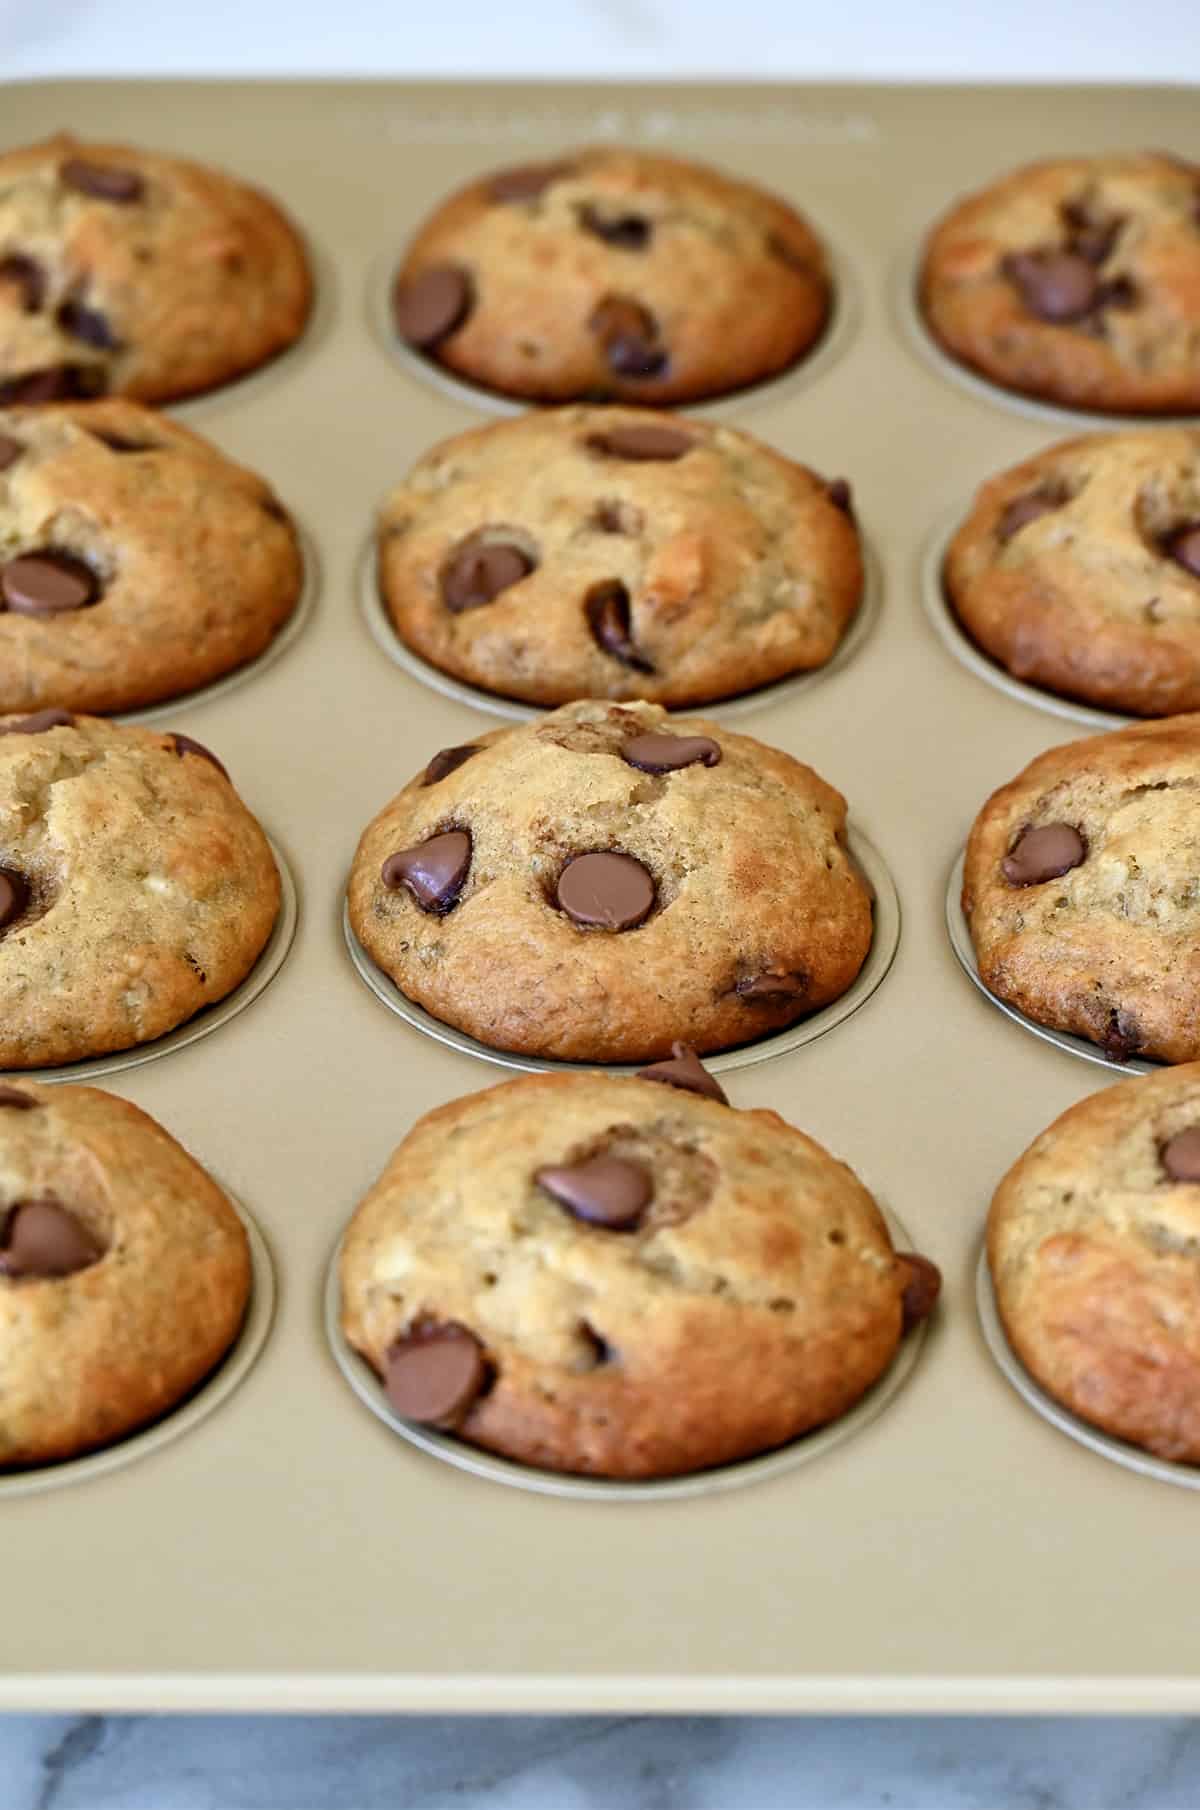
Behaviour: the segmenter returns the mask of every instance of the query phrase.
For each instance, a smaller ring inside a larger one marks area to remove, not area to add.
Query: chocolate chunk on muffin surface
[[[351,924],[364,949],[407,995],[435,1016],[500,1049],[589,1061],[646,1061],[668,1057],[675,1039],[707,1051],[759,1038],[834,1000],[850,986],[868,953],[872,932],[871,895],[845,845],[845,801],[813,771],[787,755],[700,719],[668,719],[657,706],[582,702],[564,707],[536,723],[476,737],[469,756],[444,771],[439,756],[378,814],[362,836],[347,886]],[[670,762],[667,738],[678,738],[685,760]]]
[[[504,394],[542,402],[608,397],[674,404],[731,391],[774,375],[809,352],[823,331],[830,309],[830,286],[822,247],[806,221],[782,200],[721,172],[656,153],[605,147],[567,152],[552,162],[493,172],[460,189],[435,211],[409,244],[393,285],[393,317],[398,336],[449,371]]]
[[[1138,1056],[1179,1064],[1200,1058],[1200,830],[1200,716],[1189,714],[1051,748],[988,800],[976,820],[967,845],[962,900],[984,983],[991,992],[1042,1025],[1088,1038],[1118,1060]]]
[[[0,1469],[70,1458],[120,1439],[175,1406],[216,1366],[237,1336],[250,1294],[250,1251],[240,1219],[211,1178],[159,1125],[130,1103],[90,1087],[41,1085],[23,1078],[0,1092]]]
[[[737,1111],[710,1097],[633,1078],[571,1075],[524,1078],[445,1104],[415,1125],[353,1217],[341,1255],[342,1323],[347,1338],[384,1380],[395,1411],[526,1463],[576,1473],[641,1479],[693,1471],[767,1450],[845,1413],[889,1366],[902,1335],[914,1260],[896,1254],[876,1204],[848,1168],[770,1111]]]
[[[387,500],[379,516],[379,581],[384,602],[401,637],[432,665],[500,695],[551,706],[582,697],[643,698],[676,707],[732,696],[830,660],[861,601],[864,568],[857,530],[840,490],[736,430],[626,408],[574,407],[473,430],[430,450]]]
[[[212,388],[259,366],[292,343],[305,328],[312,285],[305,252],[295,229],[270,199],[227,174],[179,159],[123,145],[85,143],[61,133],[38,144],[0,154],[0,405],[54,402],[118,393],[156,404]]]
[[[228,994],[248,973],[270,937],[280,906],[279,874],[265,836],[213,756],[190,739],[79,717],[64,723],[50,711],[31,718],[0,718],[0,1067],[28,1070],[128,1048],[160,1036]]]
[[[189,691],[234,669],[263,652],[298,604],[304,565],[295,531],[267,484],[190,431],[136,403],[115,399],[48,410],[0,410],[0,711],[35,711],[46,706],[99,713],[137,708]]]
[[[920,282],[920,302],[934,335],[952,356],[1007,388],[1068,406],[1125,413],[1183,413],[1200,409],[1200,364],[1195,351],[1200,327],[1200,166],[1163,153],[1148,153],[1053,159],[1018,169],[957,204],[933,231],[926,245]]]
[[[1159,716],[1200,709],[1200,430],[1166,427],[1086,436],[1060,443],[986,482],[948,549],[944,577],[952,606],[973,640],[1017,678],[1081,701],[1137,716]]]

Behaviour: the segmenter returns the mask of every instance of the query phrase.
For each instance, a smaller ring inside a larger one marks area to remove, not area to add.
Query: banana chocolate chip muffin
[[[1094,1426],[1169,1460],[1200,1464],[1200,1296],[1196,1284],[1196,1254],[1200,1246],[1200,1065],[1191,1064],[1118,1084],[1075,1105],[1048,1127],[1006,1175],[993,1198],[988,1223],[988,1257],[1001,1319],[1009,1342],[1034,1379],[1061,1404]]]
[[[1137,1056],[1178,1064],[1200,1056],[1200,715],[1187,715],[1093,737],[1048,750],[988,800],[974,823],[967,846],[962,901],[984,983],[992,993],[1043,1025],[1092,1040],[1118,1061]]]
[[[441,752],[373,819],[360,840],[347,887],[350,923],[363,948],[404,993],[433,1015],[499,1050],[595,1062],[632,1062],[667,1056],[677,1038],[706,1052],[759,1038],[834,1000],[850,986],[867,956],[872,936],[872,896],[845,844],[846,801],[810,769],[784,753],[700,719],[667,719],[660,707],[587,701],[566,706],[536,723],[492,732]]]
[[[132,728],[49,709],[26,718],[0,717],[0,1068],[32,1069],[125,1049],[160,1036],[225,996],[244,979],[269,939],[280,907],[280,879],[268,842],[215,757],[187,736]]]
[[[985,483],[948,549],[944,576],[951,605],[974,642],[1015,677],[1064,696],[1124,713],[1148,717],[1200,710],[1200,430],[1166,427],[1086,436],[1060,443]]]
[[[596,147],[565,153],[554,161],[498,171],[474,181],[443,202],[408,245],[392,291],[394,321],[399,337],[452,373],[510,396],[541,401],[617,398],[676,404],[732,391],[774,375],[803,357],[821,336],[830,310],[830,283],[822,246],[806,221],[785,202],[747,183],[692,162],[628,148]]]
[[[227,673],[263,652],[296,607],[303,583],[303,564],[295,530],[267,484],[188,430],[134,402],[114,399],[47,410],[0,410],[0,711],[33,711],[49,706],[99,713],[131,709],[178,695]]]
[[[864,568],[846,482],[828,482],[734,429],[625,408],[576,407],[536,414],[465,433],[430,450],[386,501],[379,519],[379,582],[385,605],[402,639],[441,670],[490,691],[536,704],[554,705],[582,697],[645,698],[674,708],[732,696],[829,661],[861,600]]]
[[[766,1451],[843,1415],[887,1369],[907,1328],[932,1310],[940,1278],[927,1259],[896,1253],[877,1205],[849,1168],[771,1111],[737,1111],[692,1085],[647,1085],[647,1079],[566,1075],[522,1078],[449,1103],[416,1123],[354,1215],[341,1254],[342,1325],[347,1339],[385,1382],[391,1406],[403,1417],[451,1430],[469,1442],[534,1466],[610,1477],[653,1478],[699,1470]]]
[[[1166,154],[1148,153],[1052,159],[1020,168],[959,203],[934,230],[926,245],[920,283],[920,301],[932,332],[950,355],[1006,388],[1072,407],[1128,413],[1182,413],[1200,408],[1200,165]]]
[[[188,161],[119,144],[82,142],[66,133],[0,155],[0,404],[54,402],[112,392],[159,404],[220,385],[264,363],[292,343],[305,328],[312,284],[304,247],[294,227],[272,200],[229,175]]]
[[[250,1296],[251,1272],[247,1237],[238,1216],[218,1186],[161,1126],[130,1103],[90,1087],[40,1085],[22,1079],[19,1085],[0,1085],[0,1469],[67,1459],[115,1442],[174,1407],[214,1369],[237,1337]]]

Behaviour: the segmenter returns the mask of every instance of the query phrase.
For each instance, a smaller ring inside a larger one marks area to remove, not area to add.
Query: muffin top
[[[1186,412],[1200,408],[1200,362],[1195,354],[1200,325],[1200,166],[1163,153],[1140,153],[1047,160],[1018,169],[957,204],[934,230],[926,246],[920,286],[923,309],[935,335],[952,355],[1008,388],[1075,407],[1133,413]]]
[[[164,1033],[228,993],[247,973],[270,936],[281,903],[278,871],[265,836],[215,758],[190,738],[47,711],[30,718],[0,718],[0,1066],[24,1070],[139,1045]]]
[[[83,142],[66,133],[0,155],[0,404],[49,402],[114,392],[157,404],[214,387],[262,364],[299,337],[308,316],[312,285],[305,252],[295,229],[270,199],[228,175],[181,159],[119,144]]]
[[[682,402],[731,391],[777,373],[801,357],[819,338],[829,313],[830,291],[822,247],[806,221],[783,201],[743,181],[691,162],[629,148],[594,147],[572,151],[546,163],[494,172],[472,182],[442,203],[410,242],[395,280],[392,311],[399,336],[453,373],[513,397],[544,401],[616,398],[658,403]]]
[[[387,500],[379,520],[379,577],[385,604],[403,639],[440,669],[502,695],[551,706],[583,697],[644,698],[676,708],[732,695],[828,661],[861,600],[862,560],[845,481],[827,482],[736,430],[628,408],[574,407],[532,415],[465,433],[430,450]]]
[[[1200,1302],[1196,1288],[1196,1252],[1200,1247],[1200,1065],[1192,1063],[1120,1084],[1075,1104],[1040,1135],[999,1184],[988,1220],[988,1254],[1001,1317],[1009,1341],[1031,1374],[1058,1401],[1095,1426],[1171,1460],[1200,1463]]]
[[[350,922],[365,950],[407,995],[434,1015],[498,1049],[589,1061],[642,1061],[667,1054],[675,1038],[708,1051],[762,1036],[837,998],[856,978],[873,934],[871,895],[845,845],[845,800],[793,757],[700,718],[668,719],[657,705],[587,702],[565,706],[535,723],[492,732],[437,754],[365,829],[354,860],[348,887]]]
[[[633,1078],[568,1075],[524,1077],[444,1105],[416,1123],[354,1215],[341,1252],[342,1313],[345,1335],[385,1380],[395,1410],[530,1464],[607,1476],[650,1477],[701,1469],[770,1448],[845,1412],[889,1365],[902,1335],[906,1294],[923,1262],[896,1257],[882,1215],[853,1172],[771,1111],[738,1111],[700,1094]]]
[[[155,1121],[125,1100],[89,1087],[39,1084],[23,1079],[0,1090],[0,1468],[67,1458],[120,1438],[173,1406],[212,1369],[237,1335],[251,1290],[248,1240],[237,1215],[213,1180]]]

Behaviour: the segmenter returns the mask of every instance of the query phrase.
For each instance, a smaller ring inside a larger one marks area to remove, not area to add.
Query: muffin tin
[[[4,1497],[11,1551],[0,1662],[0,1708],[455,1710],[1195,1710],[1200,1704],[1192,1620],[1179,1587],[1195,1545],[1193,1498],[1098,1459],[1016,1395],[988,1349],[974,1299],[979,1237],[994,1184],[1039,1131],[1101,1080],[1095,1069],[1012,1024],[960,971],[944,923],[946,875],[981,802],[1039,751],[1079,731],[967,671],[934,633],[921,594],[931,538],[974,483],[1094,419],[1044,411],[952,372],[904,326],[895,278],[954,196],[1021,160],[1073,150],[1163,143],[1200,158],[1200,111],[1192,90],[491,87],[119,82],[8,87],[4,137],[16,144],[60,123],[225,164],[279,197],[312,241],[319,290],[314,332],[272,368],[178,411],[234,457],[262,471],[308,529],[320,574],[320,600],[298,635],[238,688],[180,701],[169,722],[212,747],[287,853],[301,904],[294,951],[255,1008],[119,1076],[118,1089],[156,1116],[245,1201],[271,1243],[281,1292],[270,1335],[244,1384],[138,1465],[96,1466],[75,1484]],[[361,828],[437,748],[466,740],[493,719],[386,657],[360,608],[362,551],[378,498],[430,443],[477,423],[493,406],[398,356],[379,336],[378,289],[408,234],[444,192],[477,172],[597,138],[660,144],[775,187],[832,236],[851,300],[809,366],[708,410],[853,487],[879,563],[879,615],[854,655],[805,688],[781,686],[755,700],[752,733],[807,760],[848,796],[851,818],[895,879],[904,926],[887,980],[828,1034],[723,1077],[735,1106],[772,1106],[848,1161],[945,1273],[944,1297],[904,1383],[869,1424],[799,1467],[771,1464],[735,1488],[609,1502],[509,1489],[411,1448],[355,1400],[322,1324],[328,1257],[352,1210],[416,1117],[497,1077],[477,1056],[404,1024],[359,982],[342,936],[341,889]]]

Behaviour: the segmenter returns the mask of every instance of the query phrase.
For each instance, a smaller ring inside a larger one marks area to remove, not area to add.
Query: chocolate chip
[[[462,325],[473,305],[472,283],[466,272],[456,266],[440,265],[429,267],[398,282],[393,295],[393,311],[398,332],[406,342],[420,349],[431,349]]]
[[[592,204],[585,204],[576,211],[580,226],[586,231],[610,245],[629,250],[643,250],[649,244],[653,231],[652,223],[641,215],[633,213],[605,215]]]
[[[478,533],[469,537],[454,550],[443,569],[441,577],[441,595],[446,608],[456,614],[489,604],[506,589],[519,582],[534,570],[534,561],[515,543],[485,539]]]
[[[648,377],[661,374],[667,364],[667,354],[659,343],[659,327],[654,315],[634,300],[619,296],[608,296],[600,301],[589,319],[589,326],[600,342],[611,370],[618,375],[626,377]]]
[[[1012,254],[1003,261],[1002,271],[1020,291],[1027,309],[1038,318],[1047,322],[1071,323],[1083,319],[1095,306],[1099,284],[1095,271],[1087,259],[1070,251],[1051,247]]]
[[[108,350],[116,349],[119,343],[114,334],[107,318],[101,311],[87,306],[76,299],[68,299],[61,303],[56,312],[56,320],[61,329],[72,337],[94,348]]]
[[[476,744],[465,744],[444,749],[435,754],[427,765],[422,780],[422,787],[428,787],[437,783],[456,770],[480,750]]]
[[[591,586],[584,599],[585,613],[593,638],[604,651],[635,670],[647,673],[655,671],[653,665],[637,648],[632,638],[630,598],[625,586],[615,579]]]
[[[1008,504],[999,517],[995,531],[998,540],[1004,545],[1031,522],[1062,507],[1067,500],[1066,493],[1060,489],[1043,488],[1024,493],[1017,497]]]
[[[70,612],[94,604],[99,598],[100,588],[95,575],[89,567],[73,555],[55,548],[15,557],[0,568],[0,598],[7,610],[21,614],[40,616]]]
[[[581,1320],[578,1324],[579,1336],[588,1348],[591,1368],[598,1368],[606,1364],[617,1361],[617,1354],[615,1349],[594,1327],[588,1320]]]
[[[392,1344],[385,1356],[385,1388],[391,1405],[401,1417],[436,1426],[449,1427],[458,1422],[482,1392],[490,1374],[481,1345],[471,1332],[456,1322],[425,1324]]]
[[[0,259],[0,284],[9,285],[19,292],[23,311],[27,314],[37,314],[44,303],[46,288],[46,276],[41,266],[29,256],[19,253],[11,253]]]
[[[1200,1181],[1200,1128],[1193,1127],[1176,1134],[1161,1149],[1160,1156],[1162,1164],[1171,1180],[1178,1182],[1195,1183]]]
[[[587,436],[585,444],[590,451],[611,458],[637,462],[656,461],[668,462],[678,460],[691,450],[695,443],[694,438],[676,427],[650,423],[628,423],[597,431]]]
[[[1129,1014],[1114,1008],[1110,1013],[1107,1025],[1100,1042],[1106,1054],[1116,1061],[1124,1062],[1138,1053],[1142,1044],[1142,1036],[1137,1024]]]
[[[133,203],[141,199],[144,192],[144,180],[138,172],[117,166],[93,163],[83,159],[73,158],[65,161],[59,168],[59,178],[67,186],[92,198],[101,199],[121,204]]]
[[[424,912],[438,915],[448,912],[456,902],[467,877],[472,853],[471,837],[466,831],[454,830],[435,835],[418,844],[390,855],[381,867],[382,884],[391,889],[405,888]]]
[[[928,1259],[915,1253],[905,1252],[895,1254],[905,1276],[902,1297],[902,1332],[906,1333],[930,1315],[940,1294],[942,1279],[939,1269]]]
[[[59,726],[74,726],[75,718],[71,713],[58,708],[48,708],[8,724],[0,724],[0,735],[15,734],[39,734]]]
[[[33,1097],[10,1085],[0,1083],[0,1108],[10,1108],[18,1110],[28,1110],[38,1107],[41,1103]]]
[[[29,901],[29,886],[23,875],[16,870],[0,866],[0,928],[5,928],[21,916]]]
[[[78,1218],[53,1199],[36,1199],[16,1204],[8,1214],[0,1246],[0,1275],[15,1278],[56,1278],[75,1273],[96,1263],[103,1254],[101,1247]]]
[[[848,481],[841,478],[830,481],[827,487],[827,496],[829,501],[848,515],[853,516],[854,512],[852,490]]]
[[[1177,531],[1171,536],[1166,545],[1168,556],[1193,576],[1200,578],[1200,522],[1195,522]]]
[[[680,770],[694,764],[715,767],[723,757],[720,745],[709,737],[686,737],[651,732],[637,736],[626,742],[621,749],[621,758],[628,764],[642,771],[657,774]]]
[[[487,182],[486,191],[489,200],[500,203],[522,202],[539,198],[553,183],[573,173],[571,165],[559,162],[520,166],[498,172]]]
[[[176,755],[182,758],[185,754],[192,754],[207,761],[213,766],[228,780],[229,776],[227,770],[216,756],[205,746],[187,735],[172,731],[171,738]]]
[[[1097,310],[1106,308],[1129,309],[1137,306],[1140,300],[1140,292],[1132,279],[1124,275],[1120,275],[1100,285],[1095,296],[1095,306]]]
[[[1064,822],[1023,830],[1001,865],[1004,876],[1014,887],[1039,884],[1062,875],[1080,865],[1087,856],[1087,844],[1078,830]]]
[[[768,970],[758,974],[742,978],[736,982],[734,990],[738,997],[746,1001],[768,1003],[772,1002],[781,1003],[803,999],[807,993],[809,983],[807,975],[800,971],[786,972]]]
[[[0,473],[4,472],[22,455],[24,448],[19,442],[0,432]]]
[[[1102,215],[1086,200],[1063,203],[1060,212],[1068,233],[1069,249],[1094,265],[1102,264],[1108,257],[1125,222],[1125,216]]]
[[[557,903],[571,920],[582,927],[595,927],[613,931],[625,931],[637,927],[647,918],[654,906],[656,894],[653,879],[641,862],[628,855],[607,851],[595,851],[573,857],[561,871],[556,888]]]
[[[22,374],[0,383],[0,405],[31,405],[61,401],[87,399],[104,393],[107,386],[107,375],[100,366],[66,363]]]
[[[695,1050],[680,1041],[672,1043],[672,1057],[655,1063],[640,1071],[637,1078],[665,1084],[675,1088],[704,1096],[728,1105],[728,1099],[718,1082],[702,1065]]]
[[[641,1165],[616,1157],[600,1155],[571,1166],[543,1167],[536,1172],[536,1182],[559,1203],[576,1217],[588,1223],[616,1230],[633,1229],[653,1195],[653,1181]]]

